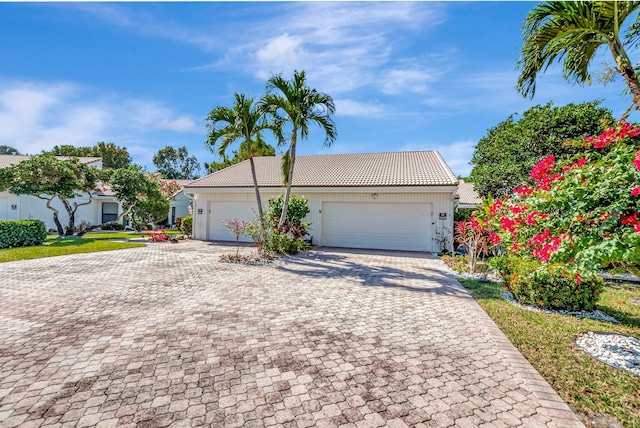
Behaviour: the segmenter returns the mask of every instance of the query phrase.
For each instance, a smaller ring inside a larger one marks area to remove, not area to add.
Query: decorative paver
[[[281,259],[269,265],[250,266],[221,263],[217,257],[232,248],[200,242],[182,242],[178,244],[158,243],[142,248],[5,263],[0,264],[0,427],[132,426],[325,427],[545,426],[572,427],[583,426],[572,412],[435,257],[421,253],[333,250],[323,249]]]

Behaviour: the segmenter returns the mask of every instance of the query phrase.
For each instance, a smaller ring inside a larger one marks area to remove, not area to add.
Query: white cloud
[[[413,69],[393,69],[386,73],[381,82],[382,86],[382,92],[393,95],[405,93],[424,93],[428,92],[429,84],[436,80],[436,76],[434,74],[424,70],[424,69],[415,68]]]
[[[343,116],[370,117],[384,112],[389,107],[376,103],[365,103],[349,99],[335,99],[336,111],[336,115]]]
[[[21,152],[33,154],[50,149],[56,145],[90,146],[99,141],[110,140],[117,136],[118,145],[138,134],[158,130],[166,130],[180,132],[196,132],[200,131],[192,118],[184,115],[177,115],[169,109],[155,102],[129,99],[117,96],[94,96],[89,89],[68,83],[52,83],[13,81],[1,81],[0,86],[0,145],[8,145],[17,149]]]

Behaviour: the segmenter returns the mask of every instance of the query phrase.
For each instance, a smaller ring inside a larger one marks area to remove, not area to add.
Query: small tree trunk
[[[292,182],[295,159],[296,139],[296,130],[294,129],[292,137],[291,145],[290,150],[290,162],[288,174],[288,180],[284,198],[282,212],[281,217],[279,221],[279,229],[283,226],[286,220],[287,213],[288,209],[288,205],[290,197]]]
[[[41,199],[47,200],[46,204],[47,208],[48,208],[53,211],[53,217],[58,233],[59,237],[64,235],[64,231],[62,226],[59,220],[59,211],[50,205],[54,197],[50,198],[50,199],[38,196]]]

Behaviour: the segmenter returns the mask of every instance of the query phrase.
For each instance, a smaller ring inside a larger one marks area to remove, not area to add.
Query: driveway
[[[291,427],[518,426],[583,426],[569,409],[437,259],[427,254],[321,249],[256,267],[218,262],[219,254],[236,249],[202,242],[156,243],[140,248],[0,264],[0,426],[51,427],[278,426]]]

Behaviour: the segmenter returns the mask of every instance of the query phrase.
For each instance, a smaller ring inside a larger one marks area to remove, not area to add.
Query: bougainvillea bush
[[[640,128],[623,120],[597,137],[587,137],[581,142],[572,142],[581,148],[580,153],[567,161],[557,162],[554,156],[546,156],[531,170],[531,182],[515,188],[512,196],[495,200],[487,199],[483,221],[498,232],[491,241],[505,248],[507,254],[493,263],[502,272],[508,286],[519,300],[545,307],[561,307],[569,309],[593,308],[602,287],[602,280],[596,276],[598,270],[604,268],[640,274],[640,137]]]

